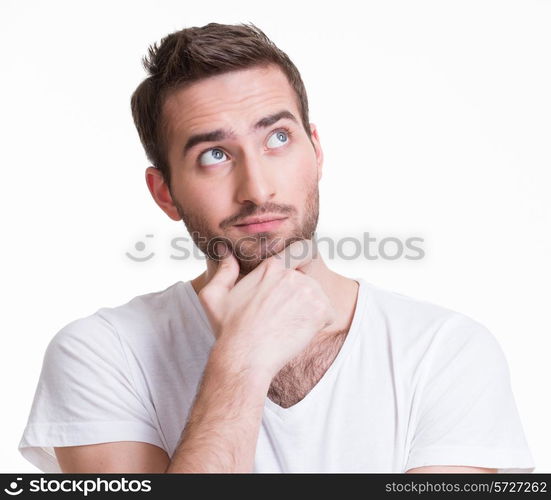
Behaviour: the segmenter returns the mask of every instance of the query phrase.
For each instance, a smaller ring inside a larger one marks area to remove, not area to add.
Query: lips
[[[254,217],[248,218],[246,219],[242,222],[238,224],[234,224],[237,226],[242,226],[252,224],[256,224],[268,222],[276,220],[280,220],[285,218],[287,218],[283,216],[271,215],[272,216]]]
[[[286,221],[287,217],[276,219],[262,218],[259,219],[264,221],[260,222],[246,224],[236,225],[237,230],[248,234],[265,233],[263,232],[272,233],[278,230]]]

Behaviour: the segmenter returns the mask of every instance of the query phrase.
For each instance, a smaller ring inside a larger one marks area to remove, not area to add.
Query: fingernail
[[[226,245],[222,242],[217,242],[215,246],[215,250],[218,257],[224,257],[226,253]]]

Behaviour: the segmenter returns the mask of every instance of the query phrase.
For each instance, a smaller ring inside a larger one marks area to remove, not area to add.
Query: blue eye
[[[207,166],[216,164],[220,162],[220,160],[225,161],[224,157],[228,158],[225,153],[220,149],[216,148],[212,148],[200,155],[199,160],[199,164]]]
[[[278,130],[271,136],[268,142],[268,146],[272,148],[277,148],[282,146],[286,143],[288,142],[289,136],[290,135],[287,131],[283,130]],[[276,141],[271,140],[275,137]]]

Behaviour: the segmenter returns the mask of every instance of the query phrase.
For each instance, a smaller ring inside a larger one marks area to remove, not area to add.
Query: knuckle
[[[266,259],[263,263],[264,267],[264,274],[272,274],[276,272],[280,269],[280,267],[277,262],[275,262],[273,258],[268,258],[270,259]]]
[[[209,287],[205,286],[197,294],[199,299],[204,303],[209,303],[211,299],[211,291]]]
[[[284,281],[289,284],[294,283],[298,280],[297,279],[296,273],[297,274],[294,270],[290,269],[282,269],[281,272],[280,276],[282,281]]]

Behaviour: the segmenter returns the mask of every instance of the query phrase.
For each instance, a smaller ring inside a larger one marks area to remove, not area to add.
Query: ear
[[[320,142],[319,137],[318,131],[316,126],[314,123],[310,123],[311,134],[311,138],[314,146],[316,156],[316,160],[318,173],[318,181],[320,180],[322,175],[323,159],[323,153]]]
[[[148,167],[145,172],[146,183],[153,198],[159,207],[173,220],[177,221],[181,220],[181,218],[176,207],[173,202],[171,193],[167,184],[166,183],[160,170],[154,167]]]

